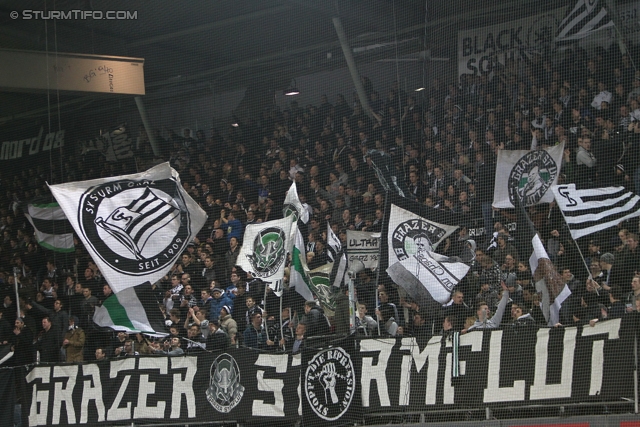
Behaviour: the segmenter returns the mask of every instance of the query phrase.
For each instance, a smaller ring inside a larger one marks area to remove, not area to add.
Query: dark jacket
[[[56,331],[54,331],[53,326],[47,331],[42,331],[35,346],[36,350],[40,352],[40,362],[47,363],[45,362],[55,363],[59,362],[59,359],[61,343]]]
[[[206,351],[224,351],[228,346],[230,341],[229,337],[222,329],[218,329],[215,333],[209,334],[206,341]]]
[[[314,336],[327,335],[329,332],[329,323],[322,309],[318,306],[314,306],[305,316],[306,330],[306,336]]]
[[[36,359],[36,350],[33,341],[34,335],[28,327],[24,327],[19,335],[12,334],[11,342],[14,347],[14,355],[9,363],[12,366],[19,366],[34,363]]]
[[[244,330],[243,336],[243,340],[244,346],[256,349],[261,349],[261,350],[266,348],[266,330],[261,327],[258,331],[251,325]]]

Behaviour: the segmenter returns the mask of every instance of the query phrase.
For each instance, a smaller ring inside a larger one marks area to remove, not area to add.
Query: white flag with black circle
[[[516,197],[520,199],[525,206],[530,206],[542,203],[550,203],[553,199],[553,193],[549,190],[551,186],[557,184],[560,173],[564,148],[564,143],[541,150],[498,150],[494,192],[493,208],[514,208]]]
[[[153,283],[163,277],[176,262],[206,221],[206,214],[182,187],[178,173],[166,162],[141,173],[48,186],[82,242],[112,289],[116,292],[147,282]]]
[[[456,259],[446,257],[434,252],[439,243],[445,239],[459,227],[457,225],[443,224],[423,217],[392,204],[390,208],[389,225],[387,234],[388,258],[388,267],[386,271],[391,279],[397,284],[402,287],[422,306],[428,304],[429,298],[443,304],[447,302],[455,285],[464,277],[469,270],[469,266]]]
[[[277,296],[281,296],[283,289],[283,277],[289,249],[292,245],[291,238],[291,229],[293,225],[290,217],[261,223],[248,225],[244,233],[243,244],[236,262],[246,271],[251,272],[253,276],[261,279],[272,289]]]

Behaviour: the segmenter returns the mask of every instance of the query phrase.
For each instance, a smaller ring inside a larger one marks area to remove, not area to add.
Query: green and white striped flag
[[[73,228],[61,208],[57,202],[43,204],[29,203],[23,206],[24,214],[33,227],[35,236],[38,243],[43,247],[53,251],[67,253],[74,252]]]
[[[162,313],[159,308],[156,299],[153,294],[150,283],[147,282],[141,285],[124,289],[106,299],[101,306],[96,306],[93,319],[98,326],[112,329],[118,331],[147,333],[166,334],[166,329]]]
[[[314,299],[314,295],[310,288],[312,284],[309,275],[309,270],[306,261],[306,255],[304,241],[300,231],[295,224],[295,239],[291,254],[292,258],[290,272],[290,278],[289,282],[295,289],[306,301]]]

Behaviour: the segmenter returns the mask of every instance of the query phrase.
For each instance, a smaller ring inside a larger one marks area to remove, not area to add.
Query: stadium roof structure
[[[515,18],[569,4],[569,0],[508,0],[472,2],[465,0],[436,1],[432,0],[258,0],[174,1],[164,0],[144,1],[114,0],[107,2],[84,0],[27,0],[19,2],[2,0],[0,4],[0,48],[144,58],[147,94],[161,93],[168,88],[185,92],[209,90],[219,93],[259,82],[281,90],[287,88],[294,77],[347,66],[331,18],[340,17],[357,63],[400,57],[412,54],[419,60],[433,57],[456,58],[455,34],[461,28],[485,25]],[[24,115],[47,104],[46,94],[22,94],[0,92],[0,126],[11,117]],[[33,18],[33,11],[129,11],[136,19],[95,19],[95,14],[84,14],[85,19],[78,19],[78,12],[73,19],[25,19],[25,13]],[[77,99],[77,95],[60,94],[51,104]],[[418,55],[422,50],[430,55]]]

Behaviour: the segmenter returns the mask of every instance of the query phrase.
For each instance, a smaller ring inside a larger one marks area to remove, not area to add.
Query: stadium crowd
[[[4,300],[0,313],[0,342],[16,350],[11,365],[34,363],[37,349],[41,362],[94,360],[137,354],[177,355],[218,350],[234,345],[263,349],[300,351],[306,337],[349,332],[349,302],[345,288],[336,293],[336,314],[329,320],[318,303],[303,300],[294,289],[285,289],[282,311],[277,297],[264,284],[236,265],[246,225],[281,218],[286,192],[295,181],[300,199],[311,214],[310,223],[302,225],[308,266],[313,269],[329,262],[327,243],[327,221],[345,245],[346,230],[381,231],[385,219],[384,194],[366,152],[374,148],[389,154],[411,192],[420,203],[459,214],[465,220],[458,231],[437,248],[442,254],[456,256],[470,238],[475,240],[476,256],[470,271],[453,292],[450,303],[435,311],[422,309],[395,284],[369,269],[357,274],[357,330],[364,335],[412,335],[425,340],[436,334],[480,328],[546,326],[526,254],[513,240],[514,211],[492,209],[497,150],[539,149],[565,143],[560,181],[582,187],[622,185],[640,194],[640,72],[636,72],[630,57],[614,49],[593,52],[567,51],[559,61],[536,56],[530,61],[510,59],[490,75],[463,75],[445,84],[436,78],[425,92],[406,93],[394,83],[380,94],[366,77],[362,78],[371,112],[364,112],[355,94],[350,102],[341,94],[322,96],[317,105],[299,106],[294,100],[288,109],[268,108],[258,117],[248,118],[222,132],[156,130],[154,137],[163,153],[155,155],[142,127],[136,140],[136,163],[139,171],[167,159],[179,172],[184,188],[207,212],[209,220],[165,279],[153,284],[155,303],[166,319],[168,338],[99,330],[92,321],[94,309],[113,293],[78,240],[75,254],[53,254],[38,246],[17,202],[48,192],[44,181],[53,175],[67,182],[136,172],[133,163],[112,164],[99,157],[74,155],[61,167],[27,169],[19,176],[2,179],[0,283]],[[562,325],[590,324],[640,309],[640,253],[636,220],[576,242],[571,239],[557,206],[553,203],[529,207],[529,213],[563,282],[573,291],[561,310]],[[16,302],[14,287],[17,282],[21,298]],[[588,272],[576,245],[581,244]],[[469,234],[484,227],[484,235]]]

